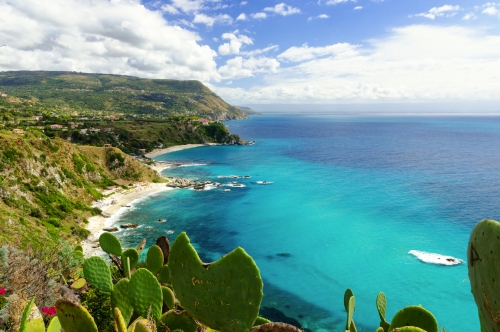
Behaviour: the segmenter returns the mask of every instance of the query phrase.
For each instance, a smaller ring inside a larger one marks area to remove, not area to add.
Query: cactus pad
[[[500,223],[490,219],[486,219],[479,222],[472,230],[467,251],[469,276],[472,292],[479,311],[479,315],[482,325],[487,331],[494,332],[500,331],[500,301],[498,301],[500,293],[499,283],[500,281],[500,264],[498,264],[498,257],[500,257]]]
[[[204,266],[186,234],[182,232],[172,245],[169,260],[170,278],[176,297],[190,316],[209,327],[223,332],[228,331],[234,332],[250,330],[257,317],[262,297],[263,284],[259,270],[251,257],[240,247],[208,266]]]
[[[170,274],[168,265],[165,265],[161,267],[161,268],[158,275],[158,281],[162,283],[166,283],[170,284]]]
[[[152,330],[147,327],[147,326],[148,325],[141,321],[139,321],[135,326],[134,332],[152,332]]]
[[[124,270],[126,269],[125,264],[127,264],[127,258],[129,258],[129,270],[132,270],[137,264],[139,260],[139,254],[136,249],[132,248],[129,248],[122,253],[121,259]]]
[[[409,306],[396,313],[392,320],[389,330],[395,332],[399,330],[404,327],[408,326],[421,328],[425,331],[430,332],[438,332],[438,325],[435,318],[432,313],[420,306]]]
[[[383,292],[379,292],[376,299],[376,304],[377,308],[381,321],[381,322],[385,322],[386,308],[386,297],[384,293]]]
[[[65,331],[78,332],[98,332],[97,328],[93,318],[83,306],[76,304],[66,300],[58,300],[55,305],[56,307],[56,313],[62,327]]]
[[[57,316],[53,317],[49,324],[48,329],[47,327],[47,332],[60,332],[61,330],[61,325]]]
[[[384,332],[384,329],[382,327],[378,327],[380,328],[377,328],[375,332]]]
[[[158,246],[154,245],[149,248],[147,255],[146,261],[147,269],[149,270],[155,275],[159,272],[163,264],[164,259],[162,251]]]
[[[110,269],[108,265],[102,258],[97,256],[94,256],[84,261],[83,270],[85,278],[91,285],[95,286],[99,290],[107,292],[111,292],[113,288],[111,273]]]
[[[84,251],[83,247],[81,246],[83,245],[77,245],[74,250],[75,251],[79,251],[83,253]]]
[[[132,276],[129,283],[129,299],[135,311],[140,315],[147,318],[149,312],[154,319],[157,319],[161,316],[162,310],[163,299],[161,287],[156,278],[151,272],[143,268],[138,269]]]
[[[111,304],[112,308],[119,308],[121,316],[127,325],[129,323],[133,313],[133,309],[130,303],[129,298],[129,279],[122,279],[116,283],[113,288],[111,295]]]
[[[115,331],[118,332],[127,332],[127,325],[123,317],[119,308],[115,307],[114,310],[114,317]]]
[[[113,234],[106,232],[100,235],[99,239],[99,243],[103,251],[104,251],[109,254],[112,254],[118,257],[122,255],[122,249],[120,241]]]
[[[86,280],[84,278],[80,278],[71,285],[72,290],[73,289],[78,289],[76,290],[83,288],[86,284]]]
[[[168,329],[172,331],[175,330],[181,330],[184,332],[196,332],[198,328],[198,324],[184,311],[182,312],[178,312],[171,310],[162,315],[160,318],[160,323],[168,327]]]
[[[346,312],[348,311],[349,303],[349,301],[350,297],[354,296],[354,295],[351,289],[349,288],[345,290],[344,297],[344,307]]]
[[[170,310],[174,308],[175,304],[175,299],[174,294],[170,288],[163,286],[160,288],[162,289],[163,297],[163,301],[164,303]]]
[[[254,326],[256,326],[264,324],[271,323],[271,321],[267,319],[260,316],[259,315],[254,323]]]
[[[353,317],[355,309],[355,297],[353,296],[352,295],[349,299],[347,309],[347,313],[346,330],[352,330],[351,326],[354,324],[353,319]]]
[[[403,327],[395,329],[394,332],[426,332],[426,331],[420,328],[412,326],[405,326],[407,327]]]

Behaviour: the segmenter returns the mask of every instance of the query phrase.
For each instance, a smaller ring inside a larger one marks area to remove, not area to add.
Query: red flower
[[[56,310],[55,306],[53,306],[49,308],[45,307],[42,308],[42,312],[45,314],[52,316],[56,314]]]
[[[6,293],[6,289],[4,288],[0,288],[0,295],[4,295]]]

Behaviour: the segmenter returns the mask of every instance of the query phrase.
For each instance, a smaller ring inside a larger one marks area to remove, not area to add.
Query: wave
[[[260,185],[268,185],[273,184],[273,182],[265,181],[257,181],[256,183]]]
[[[227,183],[229,184],[224,184],[224,186],[233,187],[245,187],[247,186],[243,184],[233,183]]]
[[[464,263],[464,261],[460,259],[451,256],[447,256],[438,254],[415,250],[411,250],[407,253],[413,255],[416,257],[421,261],[426,263],[442,265],[451,266],[458,265]]]
[[[192,167],[203,166],[207,166],[207,164],[199,164],[194,163],[190,164],[181,164],[177,167]]]

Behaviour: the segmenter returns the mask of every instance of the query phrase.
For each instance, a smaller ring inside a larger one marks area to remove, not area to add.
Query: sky
[[[51,70],[128,75],[146,78],[185,79],[200,80],[225,100],[235,105],[258,104],[407,103],[500,101],[500,3],[471,0],[286,0],[59,0],[0,0],[0,53],[0,71],[17,70]]]

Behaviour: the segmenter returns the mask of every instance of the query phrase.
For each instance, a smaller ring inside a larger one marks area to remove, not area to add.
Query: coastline
[[[184,150],[187,149],[200,147],[207,146],[212,146],[219,145],[219,143],[208,143],[204,144],[193,144],[177,145],[166,148],[160,149],[156,149],[144,155],[150,159],[163,154]]]
[[[111,216],[107,218],[100,215],[89,218],[89,222],[85,228],[90,231],[89,237],[81,242],[84,252],[84,256],[87,257],[98,255],[106,255],[100,248],[98,241],[99,236],[104,232],[103,229],[109,227],[120,218],[122,214],[126,213],[128,209],[127,205],[130,205],[139,200],[164,191],[173,190],[175,188],[167,187],[165,183],[148,183],[144,184],[136,184],[134,189],[123,191],[119,189],[111,195],[103,199],[98,202],[94,202],[93,206],[99,207],[105,213]],[[198,147],[219,145],[216,143],[209,143],[207,144],[194,144],[178,145],[162,149],[156,149],[145,155],[149,158],[172,152]],[[176,165],[169,163],[156,163],[158,164],[148,166],[160,174],[162,170]]]
[[[90,231],[89,237],[81,242],[81,244],[84,250],[84,256],[88,257],[96,255],[104,255],[98,244],[98,239],[104,228],[109,227],[124,213],[128,210],[130,205],[137,201],[158,193],[170,190],[174,190],[174,188],[167,187],[165,183],[147,183],[149,184],[137,185],[134,189],[121,192],[116,192],[110,196],[97,202],[94,206],[98,205],[103,212],[109,214],[109,218],[104,217],[101,215],[89,218],[89,222],[86,226],[86,229]]]

